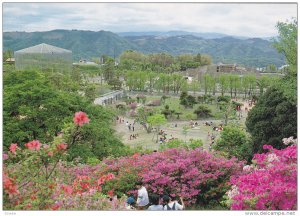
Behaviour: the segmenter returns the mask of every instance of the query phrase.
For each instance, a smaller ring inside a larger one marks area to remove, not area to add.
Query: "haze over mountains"
[[[258,38],[250,38],[230,36],[219,33],[203,33],[179,31],[160,32],[156,31],[148,32],[128,32],[114,33],[107,31],[100,31],[96,32],[92,31],[72,30],[53,30],[44,32],[4,32],[3,37],[4,50],[11,50],[16,51],[28,47],[42,43],[46,43],[56,46],[71,50],[73,53],[73,59],[76,61],[82,58],[89,59],[103,55],[108,55],[114,57],[118,57],[124,50],[136,50],[145,53],[151,53],[166,52],[175,55],[186,53],[196,54],[203,53],[211,55],[214,63],[220,62],[229,63],[236,63],[248,66],[263,67],[270,64],[274,64],[278,66],[285,65],[285,58],[275,50],[269,40]]]

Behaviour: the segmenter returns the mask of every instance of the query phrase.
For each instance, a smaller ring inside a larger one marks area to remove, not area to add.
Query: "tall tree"
[[[229,79],[228,74],[221,74],[219,77],[219,84],[221,91],[221,95],[224,96],[224,94],[229,86]]]
[[[289,73],[295,74],[297,71],[297,29],[298,31],[297,23],[297,19],[295,18],[288,22],[278,22],[276,26],[278,30],[279,35],[280,36],[273,40],[274,44],[274,47],[279,51],[277,52],[283,53],[286,58],[287,63],[289,66]]]
[[[279,33],[279,37],[274,40],[274,45],[277,50],[281,53],[283,53],[286,58],[287,64],[288,64],[288,68],[286,76],[282,80],[280,84],[282,90],[285,96],[289,98],[293,102],[291,103],[297,104],[297,32],[298,28],[297,25],[297,21],[295,18],[290,21],[286,23],[282,22],[278,22],[276,27],[277,27]]]
[[[254,152],[263,152],[262,146],[267,143],[274,146],[276,148],[280,148],[280,149],[285,147],[282,143],[283,138],[292,136],[297,137],[297,107],[290,102],[284,95],[282,90],[278,86],[269,88],[259,99],[256,105],[249,113],[246,121],[246,125],[248,130],[253,137],[254,145]]]
[[[160,130],[160,127],[165,124],[167,123],[167,121],[164,115],[162,114],[156,114],[152,116],[150,116],[148,117],[147,121],[153,128],[153,126],[156,127],[157,137],[156,142],[158,142],[158,138]]]

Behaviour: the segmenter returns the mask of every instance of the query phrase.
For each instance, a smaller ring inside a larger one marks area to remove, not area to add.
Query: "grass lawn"
[[[162,104],[159,106],[154,107],[154,110],[160,112],[165,109],[163,108],[167,105],[169,105],[169,109],[171,110],[175,110],[176,112],[180,112],[183,114],[181,115],[180,116],[180,120],[197,120],[197,116],[198,115],[194,114],[195,109],[201,104],[197,104],[192,108],[186,108],[182,105],[180,105],[180,102],[179,97],[175,97],[173,96],[171,97],[166,99],[164,104]],[[217,109],[216,105],[212,104],[206,104],[212,111],[212,115],[214,116],[217,112]],[[147,103],[153,100],[157,100],[162,98],[159,96],[148,96],[146,102]],[[176,119],[178,115],[174,115],[172,119]],[[218,118],[213,118],[216,119]]]

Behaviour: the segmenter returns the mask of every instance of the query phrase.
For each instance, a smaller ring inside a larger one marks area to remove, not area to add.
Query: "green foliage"
[[[199,139],[195,140],[191,140],[188,147],[190,148],[188,149],[194,149],[199,148],[203,146],[203,141]]]
[[[95,165],[99,164],[100,162],[100,160],[94,157],[89,157],[87,160],[87,164],[90,165],[94,166]]]
[[[120,90],[122,86],[122,81],[121,81],[117,78],[116,77],[111,79],[108,81],[108,83],[112,88],[114,90]]]
[[[224,124],[227,125],[230,119],[231,120],[236,119],[237,116],[236,115],[235,103],[230,102],[228,103],[222,101],[218,103],[219,108],[219,112],[215,115],[217,116],[220,116],[220,118],[224,119]]]
[[[278,30],[279,36],[278,38],[273,40],[274,44],[274,47],[279,51],[277,52],[283,53],[286,58],[287,63],[289,66],[289,73],[293,74],[297,73],[297,33],[298,29],[297,24],[297,19],[293,18],[290,22],[278,22],[276,26]]]
[[[152,128],[152,124],[151,126],[148,122],[148,117],[153,115],[154,113],[153,109],[147,107],[141,106],[142,107],[138,107],[137,110],[136,121],[140,123],[144,128],[147,132],[148,133],[150,133]]]
[[[277,23],[277,27],[279,34],[278,40],[274,40],[274,47],[279,51],[277,52],[283,53],[286,59],[288,66],[287,74],[279,84],[280,87],[284,94],[292,103],[297,104],[297,32],[298,28],[297,25],[297,21],[294,17],[290,22],[286,23],[280,22]]]
[[[198,103],[196,102],[196,98],[191,95],[188,95],[187,92],[182,92],[180,96],[180,104],[183,105],[187,108],[187,107],[191,107],[192,108],[194,104]]]
[[[4,147],[6,150],[11,143],[17,143],[21,146],[31,140],[37,139],[44,143],[51,142],[56,135],[63,130],[65,122],[71,121],[73,114],[78,111],[84,111],[91,119],[90,123],[83,128],[82,135],[84,138],[84,142],[79,141],[77,147],[71,149],[67,159],[72,160],[79,156],[85,161],[90,157],[95,157],[99,159],[110,155],[119,156],[127,154],[125,147],[115,136],[112,136],[113,132],[109,125],[113,117],[113,113],[100,106],[93,105],[86,99],[76,93],[68,92],[60,90],[51,84],[44,73],[33,71],[20,71],[16,72],[12,71],[4,75],[4,105],[3,109],[4,129]]]
[[[240,128],[236,126],[230,125],[231,126],[226,126],[224,127],[220,137],[217,141],[216,145],[213,146],[214,150],[222,151],[226,153],[228,156],[232,157],[232,156],[236,157],[240,160],[247,160],[247,161],[251,160],[253,153],[252,147],[252,143],[249,138],[245,131]]]
[[[225,74],[221,74],[219,77],[219,83],[221,91],[222,97],[229,86],[229,79],[228,79],[229,77]]]
[[[181,140],[175,139],[168,142],[161,144],[159,148],[160,151],[163,151],[167,149],[176,148],[193,149],[199,148],[203,146],[203,141],[199,139],[200,140],[189,140],[191,141],[187,143]]]
[[[187,148],[187,144],[181,140],[176,139],[162,144],[161,144],[159,148],[161,150],[159,151],[164,151],[165,149],[176,148]]]
[[[159,114],[155,114],[155,115],[150,116],[147,118],[147,122],[153,126],[159,126],[165,124],[167,122],[164,116],[164,115]]]
[[[262,146],[267,143],[273,146],[274,148],[281,149],[285,147],[282,143],[283,138],[292,136],[297,137],[297,106],[289,101],[284,95],[283,91],[277,87],[271,87],[260,97],[256,105],[249,113],[246,121],[246,125],[248,130],[253,137],[254,145],[254,153],[262,152]]]
[[[203,118],[201,117],[207,118],[205,117],[210,117],[212,116],[211,111],[211,110],[208,106],[204,105],[200,105],[194,112],[197,116],[199,118]]]
[[[218,96],[217,98],[217,102],[222,102],[229,103],[231,99],[230,98],[229,96]]]

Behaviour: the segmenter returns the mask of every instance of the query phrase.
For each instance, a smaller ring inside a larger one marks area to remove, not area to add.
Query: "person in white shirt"
[[[137,201],[136,203],[139,210],[144,210],[149,203],[149,199],[147,190],[146,189],[142,184],[142,182],[138,182],[137,184],[138,194]]]
[[[168,203],[164,206],[164,210],[183,210],[185,207],[182,197],[180,197],[180,200],[182,204],[181,206],[178,202],[179,201],[176,201],[175,197],[170,198],[169,196],[165,195],[164,194],[163,199],[164,203]]]
[[[161,205],[159,205],[159,196],[155,194],[151,196],[150,195],[150,200],[151,206],[149,206],[148,210],[152,210],[156,211],[163,210],[163,206]]]

